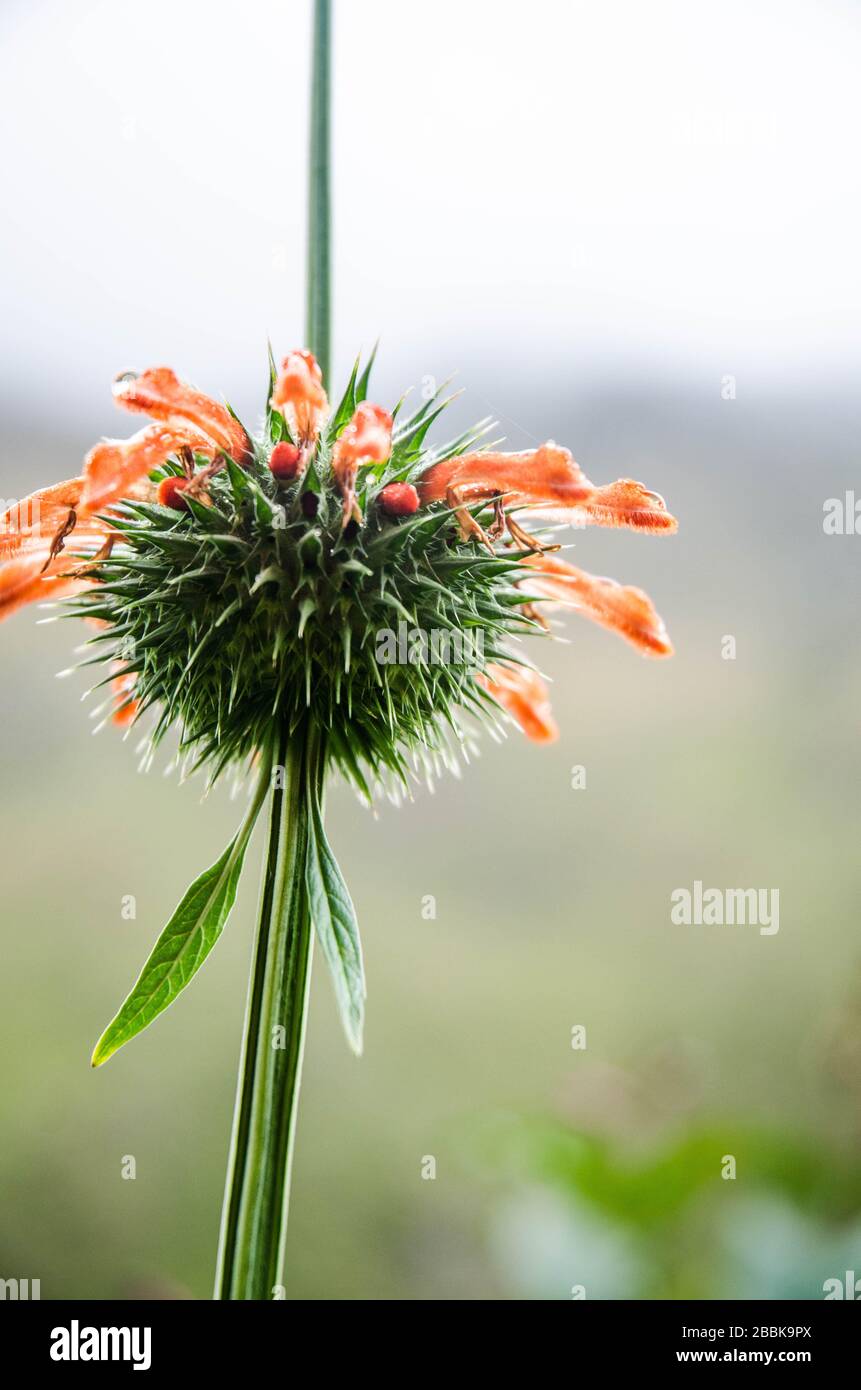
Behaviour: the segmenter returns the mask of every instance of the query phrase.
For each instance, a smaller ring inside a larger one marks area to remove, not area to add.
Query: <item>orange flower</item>
[[[80,589],[84,581],[72,572],[80,565],[63,554],[68,538],[75,531],[75,546],[97,550],[106,542],[107,529],[104,523],[82,514],[80,510],[84,479],[78,478],[37,492],[13,506],[0,519],[0,619],[7,617],[30,602],[60,597]]]
[[[596,577],[567,563],[556,556],[538,553],[524,556],[520,562],[533,571],[526,585],[530,592],[580,611],[597,623],[620,634],[645,654],[656,656],[672,656],[673,649],[664,625],[648,596],[639,588],[622,585],[611,579]]]
[[[149,414],[162,424],[148,426],[126,441],[107,440],[95,446],[85,460],[84,471],[85,486],[82,501],[87,511],[94,512],[125,496],[133,495],[134,486],[169,457],[186,447],[211,459],[224,452],[238,463],[244,462],[250,453],[250,442],[244,429],[227,408],[179,380],[170,368],[152,368],[139,375],[124,372],[114,381],[114,400],[128,410]]]
[[[0,569],[0,619],[10,616],[20,608],[30,603],[54,599],[73,594],[83,586],[84,580],[59,575],[55,572],[45,571],[44,564],[38,556],[18,557],[3,563]],[[64,568],[68,569],[68,560]]]
[[[225,452],[238,463],[242,462],[250,451],[250,442],[245,430],[228,408],[179,380],[169,367],[150,368],[142,374],[122,373],[114,380],[113,395],[118,404],[131,411],[145,414],[179,430],[190,429],[194,436],[202,435],[218,450]]]
[[[568,450],[549,442],[536,450],[517,453],[481,451],[452,458],[433,465],[421,476],[422,501],[429,503],[445,499],[452,489],[458,488],[462,501],[475,502],[493,497],[498,493],[504,493],[510,505],[552,504],[561,507],[578,507],[589,497],[594,489]]]
[[[476,452],[434,463],[422,475],[418,484],[423,505],[444,501],[457,512],[462,535],[480,540],[491,551],[506,529],[521,551],[519,562],[531,570],[527,588],[539,598],[580,610],[590,619],[622,635],[643,653],[656,656],[671,656],[673,649],[664,625],[644,591],[591,575],[546,552],[560,547],[544,545],[524,530],[509,512],[516,508],[531,508],[540,516],[562,519],[577,525],[619,526],[655,533],[675,533],[678,524],[661,497],[634,480],[622,479],[605,486],[594,486],[567,450],[549,441],[535,450],[520,453]],[[544,743],[557,737],[545,685],[534,672],[493,665],[490,677],[479,677],[480,682],[515,719],[528,737]],[[467,508],[485,502],[494,504],[494,519],[486,532]],[[541,622],[540,609],[529,613]]]
[[[138,376],[128,373],[116,379],[113,390],[116,401],[129,410],[146,412],[163,423],[149,425],[126,441],[104,440],[88,453],[81,477],[40,490],[8,510],[0,520],[0,618],[6,617],[27,603],[66,596],[87,585],[86,564],[79,553],[92,557],[109,542],[113,534],[109,520],[111,505],[126,497],[147,497],[155,494],[146,476],[173,455],[188,449],[212,458],[224,451],[241,463],[251,446],[244,430],[225,407],[181,382],[169,368],[154,368]],[[63,553],[67,548],[76,553],[74,559]]]
[[[90,451],[85,460],[82,504],[88,512],[98,512],[124,496],[132,496],[138,484],[172,455],[187,447],[212,458],[216,449],[205,437],[190,430],[158,425],[149,425],[127,440],[103,440]]]
[[[322,383],[322,375],[319,365],[311,352],[303,350],[294,350],[285,357],[271,397],[271,406],[283,414],[297,442],[304,447],[314,445],[329,409],[328,397]]]
[[[517,665],[509,667],[496,663],[489,663],[484,673],[477,675],[476,679],[513,717],[527,736],[535,742],[547,743],[555,741],[560,734],[552,714],[547,688],[541,677],[533,669]]]
[[[0,563],[15,557],[30,555],[45,547],[44,537],[51,537],[68,517],[69,512],[79,507],[84,479],[77,478],[44,489],[14,505],[0,518]]]
[[[535,450],[521,453],[478,452],[450,459],[431,466],[421,477],[421,500],[427,504],[443,500],[458,510],[463,533],[486,539],[485,534],[464,508],[486,500],[499,504],[493,540],[503,532],[503,507],[540,508],[543,515],[557,515],[575,524],[593,523],[606,526],[623,526],[641,530],[671,532],[678,528],[675,519],[669,514],[662,498],[634,480],[624,479],[600,488],[591,483],[568,450],[549,442]],[[525,532],[509,517],[507,527],[516,540],[523,543]]]
[[[332,455],[332,470],[343,499],[344,525],[352,516],[358,522],[362,521],[361,512],[355,499],[355,484],[359,466],[384,463],[391,454],[393,417],[381,407],[365,401],[358,406],[350,422],[336,441]]]
[[[620,635],[646,655],[667,656],[674,650],[652,602],[643,590],[591,575],[550,553],[560,546],[545,544],[526,532],[512,513],[522,509],[584,525],[621,526],[654,533],[673,533],[678,525],[660,496],[634,480],[624,478],[600,487],[593,484],[567,450],[551,442],[521,453],[471,452],[422,466],[420,462],[406,468],[396,449],[392,479],[359,472],[388,463],[393,451],[393,416],[380,406],[363,400],[331,448],[331,476],[343,502],[341,527],[363,520],[356,489],[376,499],[379,515],[395,520],[413,516],[418,508],[443,503],[455,513],[461,533],[523,566],[515,581],[539,601],[572,608]],[[150,415],[154,420],[127,441],[103,440],[88,453],[81,477],[39,491],[0,518],[0,618],[37,599],[66,596],[90,583],[91,563],[109,550],[117,534],[111,524],[111,509],[124,499],[146,498],[183,511],[185,496],[208,500],[205,485],[228,457],[252,470],[260,466],[246,432],[227,408],[180,381],[168,367],[117,377],[113,393],[120,406]],[[271,406],[284,414],[296,442],[279,441],[268,455],[268,473],[285,483],[302,476],[329,409],[317,359],[308,351],[293,351],[285,357],[272,392]],[[493,662],[476,678],[534,741],[549,742],[557,737],[546,687],[536,672],[511,662]],[[115,687],[119,723],[134,719],[133,677],[123,673]],[[182,460],[184,476],[164,478],[157,491],[148,476],[173,456]],[[313,517],[318,497],[309,491],[299,499],[302,516]],[[492,505],[493,517],[486,531],[470,511]],[[522,613],[541,622],[543,610],[529,602]],[[513,548],[496,550],[506,531]],[[209,463],[195,471],[194,458],[202,455]]]

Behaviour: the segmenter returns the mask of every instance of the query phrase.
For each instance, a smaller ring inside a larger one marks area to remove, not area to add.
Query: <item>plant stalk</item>
[[[256,943],[245,1019],[244,1036],[220,1236],[215,1298],[221,1300],[266,1300],[281,1297],[290,1185],[310,981],[313,930],[304,880],[312,803],[323,800],[326,758],[322,741],[310,722],[305,728],[280,731],[274,756],[275,779],[271,793],[268,846],[264,865]],[[311,76],[306,341],[328,382],[330,365],[330,82],[331,0],[315,0]]]
[[[275,760],[268,841],[260,899],[258,930],[246,1012],[244,1038],[222,1222],[215,1298],[223,1300],[266,1300],[283,1297],[283,1269],[290,1182],[311,972],[312,930],[305,884],[310,796],[322,787],[325,760],[317,734],[300,730],[280,740]]]
[[[306,309],[306,345],[316,356],[326,385],[330,386],[331,350],[331,249],[330,238],[331,216],[330,162],[331,23],[332,19],[331,0],[314,0],[308,201]]]

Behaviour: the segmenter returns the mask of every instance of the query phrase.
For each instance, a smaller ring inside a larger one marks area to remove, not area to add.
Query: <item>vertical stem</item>
[[[317,734],[300,730],[280,739],[275,762],[276,777],[271,796],[268,848],[264,867],[257,938],[248,999],[230,1159],[223,1210],[215,1298],[225,1300],[266,1300],[277,1296],[281,1288],[290,1183],[311,970],[312,934],[305,884],[309,795],[322,787],[325,759]]]
[[[330,119],[331,31],[331,0],[315,0],[314,13],[310,126],[306,312],[306,345],[317,357],[326,385],[330,382],[331,290]]]
[[[244,1037],[220,1235],[215,1298],[223,1300],[267,1300],[276,1296],[282,1282],[291,1172],[310,981],[312,932],[305,882],[310,799],[322,799],[326,756],[321,737],[310,726],[279,734],[274,765],[283,772],[271,793],[268,847],[263,872],[257,937],[246,1011]],[[307,342],[328,382],[330,365],[330,78],[331,0],[315,0],[312,59],[307,270]]]

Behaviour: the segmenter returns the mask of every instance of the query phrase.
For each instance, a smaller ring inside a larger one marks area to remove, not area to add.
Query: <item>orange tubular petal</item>
[[[332,454],[332,468],[334,476],[344,499],[344,515],[346,520],[354,509],[354,492],[356,475],[360,466],[385,462],[391,455],[393,419],[382,407],[363,401],[357,408],[351,420],[336,441]]]
[[[37,491],[13,506],[0,519],[0,561],[16,556],[22,556],[35,551],[44,551],[53,536],[66,520],[70,511],[79,509],[84,482],[83,478],[77,478]]]
[[[477,452],[431,465],[419,483],[422,503],[426,505],[446,499],[450,488],[456,488],[460,504],[467,504],[502,495],[509,507],[535,507],[555,519],[668,533],[677,530],[677,521],[669,514],[662,498],[635,481],[624,479],[603,487],[595,487],[585,475],[568,450],[549,442],[534,451],[519,453]]]
[[[639,588],[621,585],[610,579],[593,576],[552,555],[536,554],[522,557],[521,563],[533,571],[527,583],[528,590],[564,605],[578,610],[598,624],[618,633],[644,654],[654,656],[671,656],[673,648],[663,623],[647,594]]]
[[[328,398],[322,383],[322,375],[319,365],[311,352],[295,349],[285,357],[271,397],[271,407],[283,414],[294,436],[302,446],[314,444],[329,410]]]
[[[34,494],[2,518],[9,530],[5,538],[10,544],[0,547],[0,621],[31,602],[42,602],[68,595],[86,587],[88,581],[82,571],[87,563],[82,554],[93,555],[104,545],[110,527],[96,518],[83,516],[75,503],[84,480],[77,479]],[[53,542],[73,511],[77,512],[77,521],[65,538],[65,548],[54,553]],[[24,515],[32,517],[32,526],[23,527]],[[10,517],[19,523],[19,530],[13,530]]]
[[[180,429],[151,424],[125,441],[105,440],[91,450],[84,463],[84,486],[81,503],[86,512],[97,511],[129,494],[137,483],[172,454],[189,445],[199,452],[212,457],[216,450],[209,441],[186,427]]]
[[[476,678],[494,699],[510,713],[527,737],[536,742],[545,743],[553,742],[559,737],[559,731],[552,714],[547,688],[541,677],[531,669],[519,666],[510,668],[496,663],[490,663],[483,674],[479,674]]]
[[[333,467],[346,469],[366,464],[386,462],[391,453],[393,419],[382,407],[363,401],[357,408],[354,415],[337,440],[333,452]]]
[[[223,450],[240,464],[250,452],[250,442],[244,429],[225,406],[182,382],[169,367],[151,368],[139,375],[124,373],[115,380],[113,387],[114,397],[118,404],[131,411],[146,414],[177,430],[189,430],[194,435],[201,434],[219,450]]]
[[[42,571],[51,551],[47,541],[42,551],[11,559],[0,565],[0,620],[7,618],[24,606],[34,602],[43,602],[70,595],[87,586],[87,580],[68,574],[79,562],[60,556],[46,573]]]
[[[505,495],[510,505],[543,505],[562,508],[578,507],[596,491],[568,450],[549,442],[536,450],[519,453],[479,452],[444,461],[431,466],[422,476],[419,486],[423,504],[444,500],[450,486],[462,488],[464,498],[474,493],[476,500],[497,493]]]

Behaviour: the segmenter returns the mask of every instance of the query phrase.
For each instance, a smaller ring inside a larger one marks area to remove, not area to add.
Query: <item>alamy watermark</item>
[[[861,1300],[861,1278],[856,1277],[855,1270],[847,1270],[844,1277],[835,1277],[827,1278],[823,1284],[823,1293],[825,1301],[834,1300],[842,1300],[857,1301]]]
[[[692,889],[677,888],[671,891],[671,920],[674,925],[741,925],[759,926],[760,935],[773,935],[779,931],[779,889],[704,888],[702,881],[696,880]]]
[[[0,1278],[0,1300],[24,1301],[41,1300],[41,1279],[34,1279]]]
[[[823,504],[823,530],[826,535],[861,535],[861,497],[856,498],[854,490],[847,490],[842,498],[828,498]]]
[[[150,1327],[110,1326],[81,1326],[79,1319],[72,1319],[70,1326],[56,1326],[51,1333],[50,1357],[52,1361],[79,1362],[94,1362],[117,1361],[130,1362],[134,1371],[150,1369],[152,1363],[151,1346],[152,1336]]]
[[[404,619],[400,621],[396,630],[389,628],[377,630],[375,654],[377,663],[383,665],[431,665],[477,667],[483,669],[485,664],[484,651],[484,630],[479,627],[464,630],[445,628],[425,629],[408,625]]]
[[[0,498],[0,535],[41,535],[40,501],[37,495],[23,500]]]

